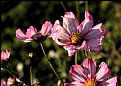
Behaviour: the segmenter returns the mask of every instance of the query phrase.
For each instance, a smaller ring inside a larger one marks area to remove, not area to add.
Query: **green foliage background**
[[[11,56],[12,60],[9,64],[8,66],[11,71],[15,73],[18,77],[21,76],[22,80],[29,84],[30,83],[29,78],[30,80],[29,71],[29,67],[30,63],[32,66],[33,79],[39,81],[40,85],[38,86],[56,86],[58,79],[55,75],[52,70],[49,66],[46,59],[44,58],[40,45],[35,43],[35,42],[25,44],[25,43],[17,39],[15,35],[15,31],[19,28],[23,31],[26,32],[26,30],[30,27],[28,26],[33,26],[40,30],[42,25],[45,21],[50,21],[54,24],[55,20],[62,20],[61,16],[63,16],[65,12],[63,5],[64,5],[67,10],[68,11],[72,11],[75,15],[79,15],[78,16],[80,23],[84,20],[85,2],[86,1],[63,1],[65,2],[59,1],[16,1],[12,2],[8,1],[1,1],[1,51],[8,49],[11,53],[10,58]],[[88,1],[88,9],[91,15],[93,16],[94,20],[94,25],[98,24],[98,23],[102,22],[103,26],[103,28],[107,31],[107,35],[105,37],[103,41],[103,47],[101,52],[97,54],[93,53],[90,53],[90,57],[91,56],[96,60],[98,65],[103,61],[109,64],[109,67],[112,72],[111,77],[116,76],[118,77],[117,86],[121,86],[121,4],[120,2],[112,1]],[[46,51],[46,53],[55,69],[63,80],[66,82],[70,82],[71,80],[69,73],[70,66],[74,64],[74,56],[70,57],[67,56],[67,51],[66,51],[60,46],[54,43],[52,39],[47,39],[47,40],[43,42],[44,48]],[[78,58],[78,64],[80,64],[81,65],[84,59],[84,54],[85,53],[80,50],[80,54]],[[5,71],[1,71],[1,78],[4,79],[9,78],[7,77],[12,76]],[[16,68],[19,63],[21,63],[25,66],[22,72],[18,72]],[[32,63],[27,57],[30,52],[34,53],[35,57],[32,59]],[[78,5],[78,10],[76,6],[76,5]],[[23,76],[20,74],[24,74]]]

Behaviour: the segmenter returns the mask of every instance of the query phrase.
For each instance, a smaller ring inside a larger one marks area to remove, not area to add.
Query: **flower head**
[[[14,85],[15,79],[14,79],[11,77],[9,77],[7,81],[7,86],[9,86]]]
[[[1,54],[1,61],[7,61],[10,55],[10,51],[6,49],[6,51],[2,51]]]
[[[1,86],[7,86],[7,84],[5,80],[1,80]]]
[[[101,51],[102,45],[102,40],[104,37],[106,33],[106,31],[101,27],[102,25],[102,23],[98,24],[93,27],[92,28],[93,24],[93,17],[87,12],[89,11],[85,11],[85,19],[80,25],[79,22],[75,15],[71,12],[66,12],[64,16],[62,16],[63,20],[63,26],[61,26],[59,20],[56,20],[53,28],[55,31],[54,35],[53,33],[52,36],[53,40],[59,45],[63,46],[65,50],[66,49],[68,51],[68,55],[71,56],[80,49],[83,49],[88,51],[97,52]]]
[[[35,42],[40,42],[45,40],[47,38],[45,37],[50,37],[51,33],[51,29],[52,25],[51,22],[46,21],[42,26],[41,30],[37,32],[37,29],[35,27],[31,26],[28,28],[26,34],[25,34],[19,29],[16,30],[16,37],[20,40],[26,43],[31,42],[33,40],[37,41]]]
[[[70,83],[64,83],[64,86],[116,86],[117,78],[118,77],[114,77],[110,79],[108,79],[111,73],[110,69],[108,69],[108,65],[104,62],[103,62],[99,65],[99,69],[98,70],[96,69],[97,67],[95,60],[91,58],[87,58],[85,61],[84,59],[83,66],[77,65],[79,64],[73,65],[71,67],[69,73],[71,77],[74,81],[73,81]]]

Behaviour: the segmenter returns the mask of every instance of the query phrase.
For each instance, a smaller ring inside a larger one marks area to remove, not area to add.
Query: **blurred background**
[[[25,33],[27,29],[31,26],[34,26],[39,31],[46,20],[47,21],[51,21],[52,24],[54,24],[55,20],[60,20],[62,23],[62,19],[61,16],[63,16],[66,10],[67,11],[72,11],[78,18],[80,22],[81,23],[84,19],[85,5],[85,1],[63,1],[65,2],[59,1],[16,1],[12,2],[8,1],[1,1],[1,51],[5,51],[6,49],[10,50],[11,54],[10,55],[11,60],[8,65],[8,67],[16,76],[21,78],[22,80],[28,84],[30,84],[30,65],[32,65],[32,69],[33,83],[39,82],[39,86],[57,86],[58,79],[48,64],[47,60],[44,57],[40,44],[38,44],[34,42],[25,44],[25,43],[17,39],[15,35],[16,30],[19,28]],[[100,53],[97,54],[93,53],[90,54],[96,61],[98,65],[103,61],[109,64],[109,67],[112,73],[110,78],[116,76],[118,77],[117,86],[121,86],[121,3],[117,1],[88,1],[88,9],[89,13],[93,16],[94,20],[94,25],[99,24],[97,23],[102,23],[103,25],[102,27],[107,31],[107,35],[105,37],[103,41],[103,47]],[[74,64],[74,56],[70,57],[67,56],[67,51],[64,50],[63,47],[59,46],[58,45],[54,43],[52,39],[49,38],[43,42],[43,46],[45,50],[45,52],[49,58],[53,66],[59,75],[63,80],[65,82],[69,82],[72,80],[69,75],[69,72],[70,66]],[[79,54],[78,57],[78,64],[82,65],[83,60],[85,59],[84,57],[84,53],[81,49]],[[6,79],[11,76],[8,72],[7,72],[3,70],[1,72],[1,79]],[[34,56],[31,61],[28,57],[29,53],[33,53]]]

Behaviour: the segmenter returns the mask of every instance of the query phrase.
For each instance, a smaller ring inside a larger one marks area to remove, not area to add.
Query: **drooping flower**
[[[1,61],[7,61],[10,55],[10,51],[6,49],[6,51],[2,51],[1,54]]]
[[[71,67],[69,73],[71,77],[73,80],[71,83],[64,83],[64,86],[116,86],[117,78],[118,77],[115,77],[108,79],[111,73],[110,69],[108,69],[108,65],[104,62],[103,62],[99,65],[99,69],[97,71],[97,67],[96,62],[95,60],[91,58],[87,58],[85,61],[84,59],[83,66],[77,65],[79,64],[73,65]]]
[[[41,42],[45,40],[47,38],[45,37],[50,37],[51,33],[51,30],[52,26],[51,22],[47,21],[42,25],[42,26],[41,30],[37,32],[37,29],[35,27],[31,26],[28,28],[26,34],[25,34],[19,29],[16,30],[16,37],[20,40],[26,43],[30,42],[34,40],[37,42]]]
[[[85,19],[80,25],[78,19],[76,17],[73,13],[74,12],[66,12],[64,16],[62,16],[63,18],[63,26],[61,26],[59,20],[56,20],[53,28],[55,31],[55,32],[52,36],[52,38],[55,42],[56,43],[59,45],[63,46],[65,50],[66,49],[68,51],[68,55],[71,56],[80,49],[83,49],[89,51],[96,52],[100,52],[102,48],[102,40],[104,37],[106,33],[106,31],[101,27],[102,25],[102,23],[97,24],[96,26],[92,27],[93,25],[93,18],[89,13],[88,11],[85,11]]]

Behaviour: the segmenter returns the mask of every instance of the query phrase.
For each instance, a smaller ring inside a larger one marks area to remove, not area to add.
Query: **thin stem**
[[[85,49],[85,57],[89,56],[88,55],[88,53]]]
[[[50,62],[48,57],[46,56],[42,43],[40,43],[42,50],[46,59],[47,59],[48,63],[55,74],[58,79],[61,80],[62,84],[63,82],[63,81],[59,76],[55,70]]]
[[[32,66],[30,66],[30,78],[31,86],[33,84],[32,79]]]
[[[88,1],[85,1],[85,10],[88,11]]]
[[[77,64],[77,60],[78,58],[77,53],[79,52],[76,52],[75,55],[75,64]]]
[[[91,57],[91,52],[88,52],[88,56]]]
[[[66,12],[67,12],[67,10],[63,2],[61,0],[60,3]]]
[[[15,74],[10,71],[9,70],[6,66],[4,69],[9,73],[16,79],[17,78],[18,79]],[[24,85],[22,86],[29,86],[24,83],[26,82],[24,82],[19,79]]]
[[[77,15],[78,20],[80,20],[80,17],[79,12],[80,14],[79,9],[79,5],[78,1],[75,1],[76,5],[76,9]]]
[[[9,73],[15,78],[17,77],[10,71],[9,70],[6,66],[5,69],[8,73]]]

